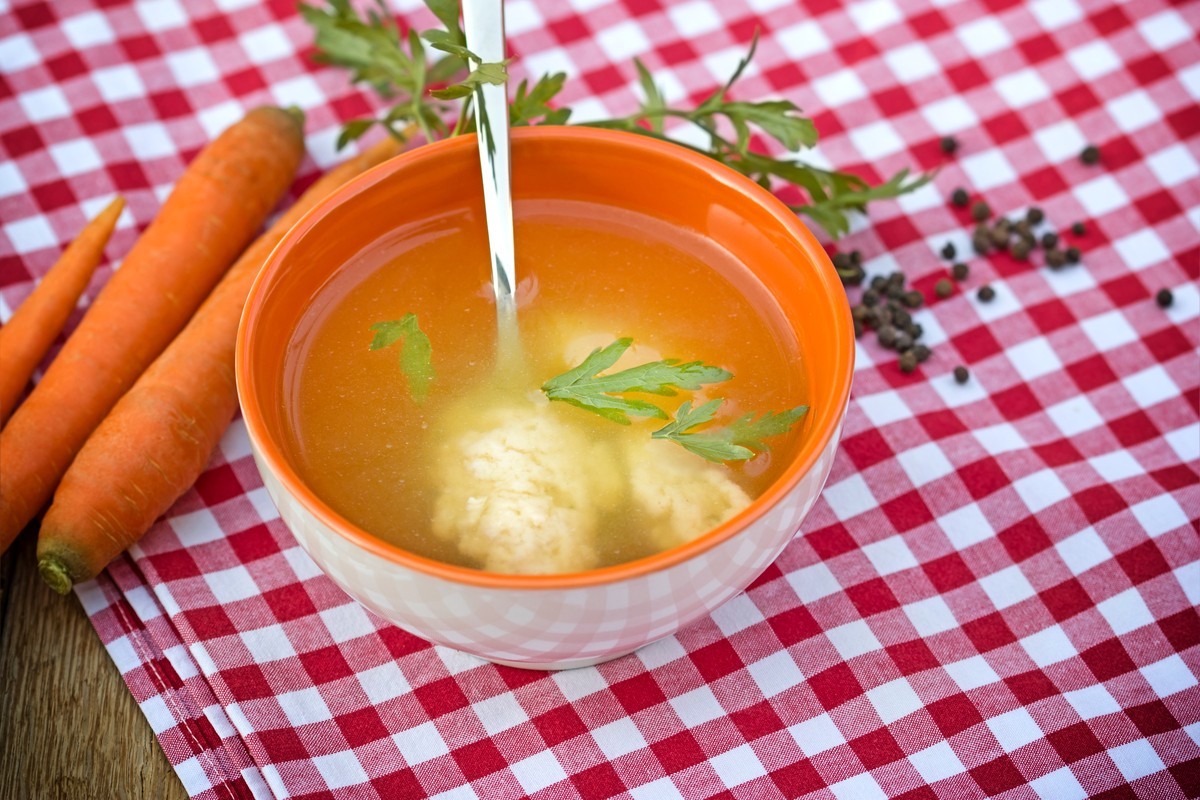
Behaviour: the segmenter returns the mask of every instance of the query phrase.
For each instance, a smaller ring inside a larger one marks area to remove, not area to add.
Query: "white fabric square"
[[[1112,555],[1094,528],[1090,526],[1055,544],[1055,548],[1062,560],[1075,576],[1081,575],[1089,569],[1111,559]]]
[[[37,216],[3,224],[4,232],[11,242],[15,251],[22,255],[57,245],[58,241],[56,235],[45,218]]]
[[[822,495],[839,519],[846,520],[873,508],[877,507],[877,503],[861,474],[857,472],[835,484],[826,487]]]
[[[1115,210],[1128,208],[1130,201],[1127,195],[1118,182],[1109,175],[1103,175],[1073,187],[1072,194],[1079,202],[1090,217],[1098,217]]]
[[[1115,309],[1084,320],[1080,324],[1083,331],[1098,351],[1104,352],[1138,340],[1138,335],[1120,310]],[[1135,237],[1125,237],[1129,239]]]
[[[320,691],[314,687],[310,687],[277,695],[276,699],[293,727],[332,719],[332,715],[321,695]]]
[[[392,735],[391,739],[408,765],[414,766],[450,753],[449,748],[434,723],[430,721]]]
[[[818,23],[810,20],[802,22],[780,30],[776,34],[777,41],[787,43],[788,55],[792,58],[798,59],[813,55],[830,50],[832,45],[830,41]],[[781,0],[786,4],[793,0]]]
[[[669,702],[682,722],[689,728],[694,728],[706,722],[725,716],[726,713],[708,686],[701,686],[691,691],[670,699]]]
[[[1064,26],[1078,20],[1082,17],[1082,11],[1074,0],[1036,0],[1029,5],[1029,9],[1037,19],[1041,27],[1047,30],[1053,30]]]
[[[184,25],[187,21],[187,16],[183,9],[176,0],[139,0],[135,7],[137,13],[144,27],[149,31],[156,32]]]
[[[971,185],[978,191],[986,191],[996,187],[1009,184],[1017,180],[1017,174],[1001,151],[997,149],[991,149],[959,159],[959,165],[967,175]]]
[[[260,65],[285,57],[293,52],[293,46],[281,27],[273,24],[269,24],[262,27],[241,34],[238,38],[239,43],[249,59],[253,64]]]
[[[721,630],[723,634],[727,637],[761,622],[765,619],[762,613],[751,599],[743,591],[720,606],[711,613],[711,618]]]
[[[957,28],[956,34],[967,50],[975,57],[982,57],[1011,47],[1013,43],[1011,37],[996,17],[987,16]]]
[[[1151,228],[1146,228],[1113,242],[1113,246],[1125,264],[1134,270],[1140,270],[1144,268],[1170,259],[1171,255],[1160,237]]]
[[[266,627],[240,633],[240,638],[256,663],[264,663],[281,659],[293,657],[296,653],[282,626],[277,623]]]
[[[173,766],[173,768],[191,797],[212,789],[212,784],[208,777],[204,767],[197,757],[193,756],[182,762]]]
[[[1119,450],[1089,460],[1089,464],[1107,481],[1111,483],[1130,477],[1144,474],[1145,470],[1140,464],[1128,451]]]
[[[1077,655],[1076,649],[1060,626],[1056,625],[1020,640],[1022,646],[1037,666],[1043,668],[1051,664],[1057,663]]]
[[[511,692],[505,692],[494,697],[479,701],[473,701],[472,707],[488,735],[493,737],[500,732],[528,721],[529,717]]]
[[[1121,66],[1121,60],[1109,44],[1101,39],[1095,39],[1089,43],[1073,49],[1066,53],[1066,58],[1082,80],[1089,81],[1113,71]]]
[[[568,701],[573,702],[595,692],[607,688],[608,684],[596,668],[583,668],[579,669],[567,670],[552,673],[551,677],[557,685],[559,690]]]
[[[407,694],[411,688],[409,683],[397,665],[394,661],[388,661],[376,667],[363,671],[358,672],[356,676],[371,704],[376,706],[387,701]]]
[[[632,800],[684,800],[683,796],[669,775],[656,780],[628,790]]]
[[[888,575],[918,566],[918,562],[900,534],[863,546],[862,550],[880,575]]]
[[[747,670],[764,697],[770,698],[803,682],[804,676],[791,655],[787,650],[781,650],[765,658],[748,665]]]
[[[1153,154],[1146,159],[1146,164],[1161,184],[1168,187],[1173,187],[1195,179],[1200,175],[1200,165],[1187,146],[1181,143],[1176,143]]]
[[[1121,707],[1102,684],[1093,684],[1080,689],[1064,693],[1063,696],[1074,709],[1081,719],[1087,720],[1108,714],[1121,711]]]
[[[957,408],[988,398],[988,393],[983,384],[976,375],[971,375],[966,384],[960,384],[955,380],[952,370],[932,378],[929,382],[946,406],[950,408]]]
[[[749,744],[742,745],[710,759],[709,764],[716,773],[724,785],[731,788],[768,774],[757,755]]]
[[[1018,565],[1014,564],[1004,569],[981,578],[978,583],[998,610],[1007,608],[1035,595],[1035,590],[1023,573]]]
[[[1158,121],[1162,118],[1162,113],[1154,102],[1144,90],[1138,89],[1106,103],[1106,109],[1118,128],[1127,133],[1131,133]]]
[[[948,742],[943,740],[932,746],[908,756],[909,761],[920,775],[923,780],[930,784],[935,782],[964,772],[965,768]]]
[[[50,145],[48,151],[58,170],[64,176],[72,176],[89,172],[100,168],[103,164],[100,155],[90,140],[81,138]]]
[[[1177,45],[1191,40],[1195,26],[1183,18],[1180,14],[1173,10],[1165,10],[1153,16],[1140,20],[1137,24],[1138,30],[1148,43],[1157,50],[1165,51]]]
[[[1083,149],[1087,145],[1087,141],[1078,127],[1072,120],[1068,119],[1034,131],[1033,136],[1034,140],[1048,161],[1055,163],[1059,163],[1071,158],[1077,158]]]
[[[977,292],[971,291],[968,296],[972,306],[982,322],[992,322],[1022,310],[1023,305],[1015,296],[1004,280],[993,280],[989,284],[996,294],[990,302],[984,302],[978,298]]]
[[[223,434],[218,444],[219,450],[227,461],[232,462],[250,456],[252,452],[247,431],[242,420],[238,419],[232,423]]]
[[[91,77],[103,99],[110,103],[145,96],[146,90],[136,70],[131,66],[125,64],[96,70],[91,73]]]
[[[376,633],[376,628],[364,608],[356,602],[350,602],[343,605],[319,611],[319,615],[326,627],[332,639],[339,644],[363,636],[370,635]]]
[[[1174,302],[1171,307],[1165,310],[1166,315],[1171,322],[1181,326],[1185,323],[1200,316],[1200,287],[1190,283],[1183,283],[1173,288],[1174,296]],[[1198,231],[1200,228],[1200,206],[1187,212],[1189,219]]]
[[[23,111],[30,122],[37,123],[52,119],[60,118],[70,113],[70,106],[60,88],[54,84],[42,88],[18,94],[17,99]]]
[[[876,427],[882,427],[893,422],[911,418],[913,413],[904,402],[900,394],[892,389],[856,399],[861,409]]]
[[[1107,750],[1108,754],[1127,781],[1132,781],[1150,774],[1165,770],[1166,766],[1150,741],[1146,739],[1138,739],[1123,745]]]
[[[1015,427],[1009,423],[1005,422],[973,431],[973,435],[985,450],[992,455],[996,455],[1017,450],[1025,450],[1028,446]]]
[[[902,17],[900,11],[891,0],[866,0],[850,5],[846,10],[860,31],[868,35],[898,22]]]
[[[212,572],[204,573],[203,577],[218,602],[224,604],[234,602],[259,595],[261,591],[245,566],[238,565],[228,569]]]
[[[141,657],[135,649],[127,636],[122,636],[105,644],[105,648],[112,659],[120,674],[125,675],[142,664]]]
[[[938,133],[943,135],[955,133],[979,125],[979,119],[971,107],[961,97],[953,96],[946,99],[924,105],[919,111],[930,126]]]
[[[1194,606],[1200,605],[1200,559],[1175,569],[1173,573],[1190,604]]]
[[[1168,433],[1164,437],[1181,461],[1187,462],[1200,458],[1200,423],[1194,423],[1185,427],[1179,428]]]
[[[148,160],[173,155],[177,149],[165,126],[158,122],[141,123],[124,127],[123,134],[133,153],[139,160]]]
[[[867,695],[882,721],[886,724],[890,724],[922,708],[924,704],[907,680],[902,677],[868,691]]]
[[[963,692],[976,688],[998,682],[1000,677],[981,654],[970,658],[944,665],[945,670]]]
[[[886,52],[883,57],[888,66],[897,79],[904,83],[911,83],[936,74],[939,70],[938,63],[926,45],[920,42],[914,42]]]
[[[1071,496],[1070,492],[1053,469],[1045,469],[1020,479],[1013,483],[1014,488],[1031,512],[1037,513]]]
[[[297,580],[303,581],[323,574],[320,569],[306,552],[298,546],[284,551],[283,555],[296,576]]]
[[[857,656],[880,649],[882,646],[866,621],[860,619],[837,627],[827,631],[826,635],[844,660],[849,660]]]
[[[1070,437],[1095,428],[1103,423],[1103,419],[1095,409],[1085,395],[1081,394],[1045,409],[1047,414],[1064,435]]]
[[[115,41],[115,35],[104,14],[98,11],[90,11],[70,17],[60,23],[60,28],[75,49],[83,50],[94,45],[109,43]],[[11,64],[7,63],[7,53],[0,50],[0,61],[6,62],[6,66],[14,70],[29,65],[24,63]]]
[[[679,34],[684,37],[697,37],[721,28],[723,24],[722,19],[707,0],[690,0],[692,1],[668,7],[667,13]]]
[[[168,518],[168,523],[185,547],[190,547],[222,539],[225,535],[212,512],[206,507],[195,511]]]
[[[630,718],[623,717],[591,731],[591,735],[608,761],[613,761],[623,755],[644,748],[647,744],[640,730]]]
[[[846,68],[817,79],[813,83],[814,90],[826,106],[833,107],[856,100],[866,96],[868,90],[853,70]]]
[[[890,123],[885,120],[880,120],[865,126],[852,129],[849,134],[850,138],[859,152],[869,160],[874,160],[903,150],[907,145]]]
[[[601,48],[610,59],[617,62],[626,61],[647,51],[651,46],[649,41],[639,24],[633,20],[626,20],[599,32],[596,38]]]
[[[1023,746],[1044,737],[1044,733],[1029,713],[1023,706],[1006,713],[986,720],[987,725],[1005,752],[1011,753]]]
[[[1073,773],[1070,766],[1064,766],[1057,770],[1031,781],[1030,786],[1042,800],[1085,800],[1088,794]]]
[[[506,34],[511,37],[539,29],[545,26],[545,21],[535,3],[530,0],[509,0],[505,5],[505,26]]]
[[[197,116],[198,121],[208,137],[212,139],[216,137],[227,128],[242,118],[245,111],[239,102],[231,99],[210,107],[198,111]]]
[[[829,790],[837,800],[887,800],[887,795],[875,780],[870,773],[862,773],[829,786]]]
[[[264,487],[258,487],[246,492],[246,497],[250,502],[255,512],[264,522],[279,518],[280,514],[270,497],[267,491]]]
[[[0,198],[25,193],[28,189],[28,185],[15,162],[4,161],[0,163]],[[9,317],[5,316],[5,323]]]
[[[312,758],[312,762],[330,790],[334,790],[366,782],[369,777],[358,760],[353,750],[346,750]]]
[[[832,572],[823,561],[786,574],[785,578],[799,599],[807,604],[841,591],[841,586]]]
[[[1123,635],[1146,625],[1153,624],[1155,619],[1136,587],[1132,587],[1098,604],[1097,609],[1106,620],[1117,635]]]
[[[510,765],[509,768],[526,794],[532,794],[564,779],[568,776],[552,750],[545,750]]]
[[[311,109],[325,102],[325,96],[314,78],[309,75],[300,75],[295,77],[274,83],[270,88],[271,96],[280,107],[285,107],[293,105],[303,109]]]
[[[1037,71],[1031,68],[1027,68],[1017,72],[1006,75],[997,80],[994,85],[997,91],[1010,107],[1015,109],[1022,108],[1045,99],[1051,96],[1051,91]]]
[[[724,83],[732,74],[746,54],[745,46],[740,44],[702,56],[703,63],[715,79]],[[748,77],[758,74],[760,70],[755,63],[751,62],[743,71],[743,75]]]
[[[903,194],[896,198],[896,201],[905,212],[911,214],[933,208],[945,206],[949,201],[946,195],[939,191],[936,185],[931,182],[923,185],[914,191]]]
[[[636,650],[636,655],[648,669],[654,669],[683,657],[687,655],[687,651],[681,646],[677,638],[673,636],[669,636]]]
[[[919,487],[952,473],[955,469],[936,442],[927,443],[903,452],[897,455],[897,460],[914,487]]]
[[[1051,373],[1061,373],[1063,366],[1061,361],[1044,337],[1038,337],[1026,341],[1007,349],[1005,354],[1015,369],[1027,382]]]
[[[940,595],[935,595],[923,600],[904,605],[903,610],[916,631],[923,637],[927,638],[939,633],[958,627],[958,623],[949,607]]]
[[[1177,397],[1181,392],[1165,369],[1157,364],[1135,374],[1122,379],[1122,383],[1138,405],[1143,408],[1149,408],[1165,400]]]
[[[1159,698],[1164,698],[1197,685],[1197,680],[1189,667],[1177,653],[1147,666],[1143,667],[1139,670]]]
[[[822,714],[804,722],[789,726],[788,730],[804,754],[810,758],[817,754],[838,746],[847,741],[828,714]]]
[[[1044,271],[1043,276],[1050,287],[1058,297],[1065,297],[1082,292],[1092,290],[1097,286],[1090,270],[1085,268],[1077,269],[1066,269]]]
[[[938,517],[937,523],[957,550],[963,550],[973,545],[993,537],[996,533],[976,503],[973,503]]]

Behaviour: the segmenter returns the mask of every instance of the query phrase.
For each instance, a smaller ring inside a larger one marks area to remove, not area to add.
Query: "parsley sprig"
[[[406,377],[410,394],[419,404],[427,398],[435,373],[432,363],[432,349],[430,339],[420,328],[415,314],[409,313],[399,320],[378,322],[369,328],[376,333],[368,348],[372,351],[389,348],[399,343],[399,367]]]
[[[713,421],[724,399],[716,398],[693,408],[690,400],[682,405],[671,422],[651,434],[652,438],[673,441],[693,453],[713,462],[748,460],[759,452],[770,449],[764,439],[785,433],[808,411],[808,406],[799,406],[782,412],[748,413],[722,428],[706,428],[702,433],[694,430]]]
[[[636,111],[626,116],[583,123],[588,126],[628,131],[679,144],[716,159],[771,190],[782,183],[797,186],[808,195],[808,201],[790,206],[838,238],[850,230],[850,213],[864,213],[871,201],[893,198],[919,188],[933,177],[902,170],[875,187],[853,173],[817,168],[795,157],[795,152],[815,146],[819,136],[813,121],[787,99],[751,101],[733,99],[732,91],[756,53],[757,36],[729,79],[693,108],[669,104],[644,63],[633,60],[644,98]],[[325,0],[324,5],[301,5],[301,14],[314,30],[318,61],[350,70],[351,83],[366,85],[392,105],[381,115],[347,122],[338,141],[339,149],[379,124],[399,139],[406,125],[415,124],[429,141],[475,130],[471,90],[482,83],[501,84],[507,80],[507,64],[481,62],[467,47],[458,19],[458,0],[423,0],[443,27],[419,32],[412,30],[402,33],[381,0],[362,17],[347,0]],[[554,73],[520,83],[510,101],[511,125],[568,124],[572,111],[553,102],[565,86],[566,74]],[[708,136],[708,147],[698,147],[678,139],[668,121],[697,126]],[[777,157],[754,146],[759,137],[785,153]],[[425,45],[444,54],[431,61]]]

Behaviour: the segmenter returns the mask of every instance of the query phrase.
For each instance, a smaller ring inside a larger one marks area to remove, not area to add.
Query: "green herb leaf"
[[[756,451],[764,451],[770,449],[763,439],[787,433],[808,411],[808,406],[804,405],[780,412],[767,411],[756,417],[753,411],[738,418],[728,426],[714,433],[719,437],[734,444],[743,446]]]
[[[597,348],[579,365],[545,382],[541,388],[548,398],[569,403],[621,424],[630,424],[629,416],[649,417],[667,419],[668,415],[654,403],[620,396],[625,393],[642,393],[673,397],[680,389],[695,390],[704,385],[728,380],[733,376],[726,370],[697,361],[682,363],[673,359],[651,362],[606,375],[598,374],[614,365],[633,342],[628,338],[622,338],[603,348]]]
[[[754,456],[754,451],[744,446],[733,443],[718,435],[689,432],[694,428],[709,422],[713,419],[717,410],[724,401],[720,399],[713,399],[694,409],[689,401],[680,406],[674,419],[664,427],[652,433],[652,438],[669,440],[675,442],[691,452],[713,462],[721,463],[731,461],[748,460]]]
[[[410,393],[416,402],[421,403],[426,399],[435,374],[431,359],[432,353],[431,343],[428,337],[419,327],[416,315],[409,312],[401,320],[379,322],[369,328],[376,333],[368,349],[372,351],[388,348],[400,341],[399,365],[407,380]]]

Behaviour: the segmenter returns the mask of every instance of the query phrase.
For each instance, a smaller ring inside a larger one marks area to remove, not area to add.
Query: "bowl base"
[[[498,665],[528,670],[545,671],[559,671],[594,666],[602,663],[620,658],[634,652],[637,648],[625,651],[601,656],[586,658],[568,659],[546,662],[527,662],[511,661],[500,659],[488,658],[484,659]]]

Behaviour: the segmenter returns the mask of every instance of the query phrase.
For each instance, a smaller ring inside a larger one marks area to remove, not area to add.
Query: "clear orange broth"
[[[482,221],[467,211],[424,223],[421,232],[345,266],[315,295],[291,335],[283,377],[290,450],[302,478],[333,510],[372,535],[419,555],[466,567],[476,567],[429,530],[430,511],[438,490],[426,470],[439,420],[453,404],[461,410],[463,397],[488,398],[493,392],[496,321]],[[631,212],[574,202],[524,201],[516,209],[519,322],[529,392],[572,365],[564,359],[564,330],[627,336],[667,358],[702,361],[727,368],[735,377],[704,394],[726,398],[718,422],[751,411],[780,410],[807,402],[801,354],[780,309],[747,268],[722,249],[698,235]],[[369,351],[372,323],[396,319],[413,311],[432,342],[436,377],[429,397],[419,406],[408,394],[395,349]],[[772,450],[746,463],[721,467],[754,498],[763,491],[790,461],[805,428],[804,420],[790,433],[772,440]],[[606,515],[599,537],[603,566],[652,554],[640,535],[636,514],[619,508]],[[593,436],[645,436],[665,423],[653,419],[624,427],[562,403],[552,403],[553,411],[587,427]],[[671,413],[689,394],[671,398],[652,397]]]

